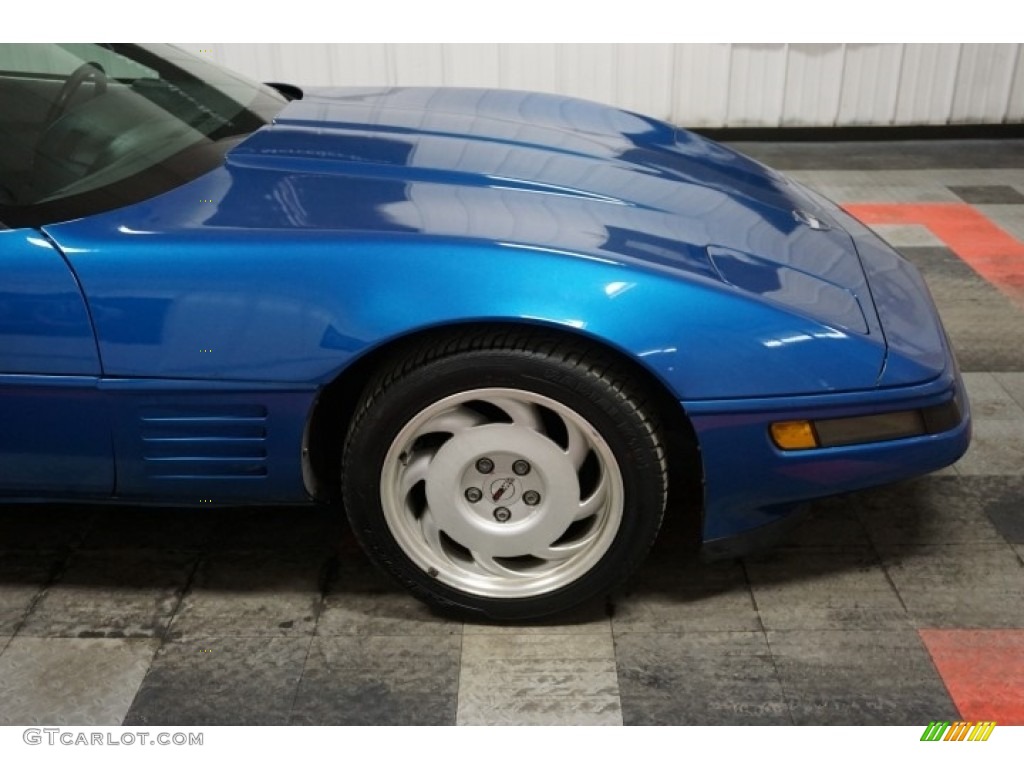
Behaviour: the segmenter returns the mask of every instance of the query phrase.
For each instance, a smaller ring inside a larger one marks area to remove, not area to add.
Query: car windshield
[[[91,214],[141,200],[195,178],[222,163],[224,153],[242,138],[271,120],[287,101],[273,89],[245,79],[176,47],[117,44],[0,45],[0,220],[11,226],[31,226]]]

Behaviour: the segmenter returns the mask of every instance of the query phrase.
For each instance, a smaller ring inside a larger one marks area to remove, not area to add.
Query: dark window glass
[[[248,134],[269,122],[286,101],[278,92],[227,71],[173,46],[142,46],[123,44],[77,44],[43,45],[0,45],[0,219],[6,226],[36,226],[91,214],[142,200],[195,178],[221,164],[225,152]]]

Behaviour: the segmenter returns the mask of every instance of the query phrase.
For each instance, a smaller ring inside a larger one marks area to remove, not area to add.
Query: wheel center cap
[[[496,479],[490,483],[489,490],[489,495],[492,502],[497,503],[509,504],[517,500],[520,494],[519,482],[513,477],[504,477]]]
[[[511,424],[489,424],[467,430],[444,443],[435,454],[426,478],[426,497],[433,517],[440,529],[453,540],[471,551],[494,557],[522,556],[547,547],[567,529],[579,507],[579,483],[574,465],[560,446],[534,430]],[[532,468],[526,481],[511,472],[515,459],[528,460]],[[497,470],[494,474],[481,475],[475,466],[482,456],[492,459]],[[540,496],[537,506],[526,506],[521,495],[530,489]],[[468,487],[480,488],[483,497],[477,502],[470,502],[464,493]],[[503,522],[506,513],[494,514],[499,507],[512,513]]]

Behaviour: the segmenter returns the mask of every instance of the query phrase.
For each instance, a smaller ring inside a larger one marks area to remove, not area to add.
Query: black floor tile
[[[339,547],[347,530],[343,509],[339,507],[317,506],[296,506],[292,507],[254,507],[218,510],[209,548],[216,551],[267,551],[280,552],[285,550],[331,552]]]
[[[951,259],[960,260],[953,254],[937,248],[913,248],[902,252],[918,264],[927,282],[956,353],[961,369],[967,371],[1024,371],[1024,345],[1011,340],[1024,338],[1024,312],[1021,307],[963,263],[958,264]]]
[[[1001,506],[1006,499],[1023,498],[1019,495],[1024,489],[1024,478],[992,476],[976,476],[928,475],[923,477],[850,495],[849,500],[857,505],[859,514],[875,545],[882,554],[899,554],[932,545],[968,544],[999,544],[1000,533],[987,514],[992,505]]]
[[[82,548],[110,550],[115,549],[132,550],[153,549],[194,551],[203,549],[211,537],[213,528],[222,512],[198,508],[149,508],[132,506],[106,507],[98,511],[82,543]]]
[[[846,629],[911,628],[907,614],[883,567],[874,552],[868,551],[788,549],[780,550],[747,560],[746,565],[760,620],[767,629],[839,630]]]
[[[768,641],[795,724],[803,725],[923,725],[932,720],[955,720],[960,716],[915,630],[875,631],[854,630],[823,632],[789,631],[768,633]]]
[[[988,481],[986,484],[990,490],[984,509],[988,517],[1003,536],[1010,542],[1016,544],[1024,544],[1024,477],[1007,477],[1005,478],[977,478],[981,482]]]
[[[285,551],[278,552],[215,552],[201,562],[191,588],[185,596],[169,630],[171,637],[226,636],[296,636],[313,634],[321,601],[321,592],[329,557],[320,551]]]
[[[88,505],[66,505],[36,504],[32,505],[0,505],[0,550],[53,550],[77,545],[85,535],[100,507]]]
[[[858,504],[855,493],[847,496],[827,498],[814,503],[809,514],[799,522],[775,548],[784,548],[860,551],[870,549],[871,545],[867,532],[857,514]]]
[[[948,186],[949,189],[966,203],[978,205],[989,204],[1024,204],[1024,195],[1011,186],[1003,185],[978,185],[974,186]]]
[[[14,550],[10,552],[0,551],[0,636],[10,635],[21,625],[34,601],[39,598],[44,587],[56,574],[63,559],[62,553],[39,551],[35,552]]]
[[[1011,545],[1000,539],[998,543],[986,544],[978,543],[935,545],[902,551],[896,554],[883,552],[886,570],[916,627],[921,628],[1024,629],[1024,570]]]
[[[958,292],[964,288],[964,283],[975,282],[977,288],[995,290],[966,263],[949,248],[934,246],[899,247],[899,253],[916,265],[924,275],[927,282],[937,290],[945,286],[937,284],[940,279],[950,284],[950,293],[954,289]]]
[[[646,561],[626,587],[624,593],[616,598],[612,606],[612,626],[614,632],[675,633],[686,631],[732,631],[759,630],[761,626],[742,565],[735,560],[710,563],[692,562],[673,562],[654,557]]]
[[[291,724],[330,725],[454,725],[456,716],[461,639],[456,636],[393,636],[319,637],[313,641],[291,717]]]
[[[346,635],[392,635],[457,634],[462,632],[462,623],[442,615],[415,598],[392,578],[377,568],[360,553],[352,553],[331,570],[317,622],[316,633],[321,636]]]
[[[25,621],[18,634],[37,637],[162,637],[192,574],[198,554],[174,551],[80,551],[71,556],[59,578],[48,587]]]
[[[659,634],[633,633],[616,636],[615,645],[623,721],[627,725],[753,725],[790,724],[791,720],[780,683],[763,633],[758,631]]]
[[[183,726],[216,725],[286,725],[312,638],[265,638],[220,636],[170,641],[161,647],[124,720],[124,725]]]

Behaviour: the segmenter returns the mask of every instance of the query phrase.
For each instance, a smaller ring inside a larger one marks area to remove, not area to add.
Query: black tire
[[[524,620],[553,614],[607,594],[632,573],[651,547],[661,523],[667,499],[666,455],[653,401],[645,382],[629,367],[581,341],[561,339],[539,331],[520,330],[505,332],[464,332],[410,351],[386,364],[369,383],[357,407],[345,444],[342,477],[344,502],[353,530],[371,559],[422,600],[439,609],[500,620]],[[585,515],[584,508],[600,510],[568,526],[540,555],[492,554],[491,543],[512,549],[545,534],[538,529],[549,524],[560,530],[570,514]],[[473,453],[471,448],[508,437],[495,451],[493,475],[474,475],[487,466],[475,459],[459,464],[451,456]],[[479,418],[488,429],[466,428],[448,434],[431,428],[453,414],[471,423]],[[524,531],[500,525],[502,489],[516,502],[508,507]],[[519,455],[539,465],[515,464],[534,473],[519,478],[505,467]],[[430,479],[405,490],[418,476],[412,465],[429,466]],[[506,404],[526,406],[526,416],[513,418]],[[434,519],[454,515],[455,528],[446,528]],[[551,499],[550,507],[527,506],[542,496]],[[555,445],[565,458],[549,458],[547,445]],[[587,437],[585,460],[581,461],[580,435]],[[471,505],[480,488],[490,496]],[[420,543],[417,538],[421,529],[433,532]],[[484,393],[480,399],[467,400],[469,392]],[[575,492],[577,507],[564,503]],[[563,550],[577,552],[561,559]]]

